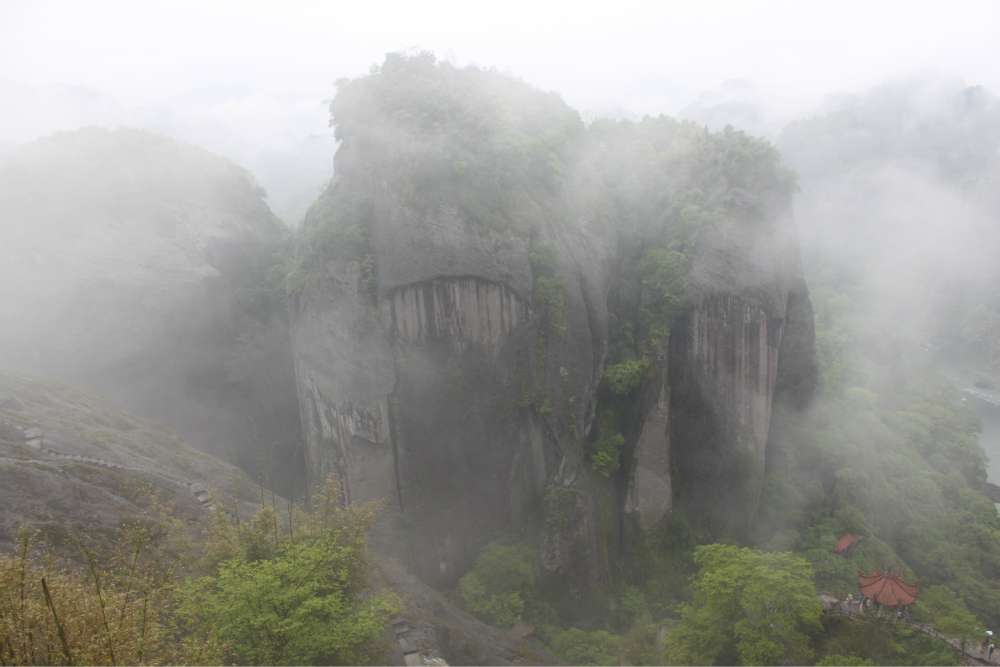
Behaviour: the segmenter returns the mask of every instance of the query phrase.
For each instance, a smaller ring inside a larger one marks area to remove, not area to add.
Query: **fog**
[[[611,8],[563,2],[529,3],[372,2],[330,4],[175,3],[151,6],[122,2],[7,2],[0,4],[0,159],[35,138],[87,126],[141,128],[204,148],[244,166],[264,188],[271,211],[294,228],[333,174],[334,141],[327,108],[338,78],[362,75],[391,51],[430,50],[457,66],[470,64],[509,72],[540,89],[557,91],[588,122],[604,116],[634,120],[663,113],[693,120],[716,132],[727,125],[774,141],[800,177],[801,192],[795,203],[806,273],[819,308],[826,308],[823,274],[860,287],[846,297],[867,316],[893,322],[915,339],[973,343],[989,358],[992,334],[973,331],[996,316],[997,247],[995,179],[1000,71],[995,59],[995,31],[1000,22],[1000,6],[993,2],[963,2],[929,12],[904,3],[669,3],[623,3]],[[856,141],[842,142],[813,118],[850,118],[857,123]],[[1000,475],[1000,448],[992,470]]]
[[[919,9],[911,3],[576,2],[90,3],[0,1],[0,370],[80,383],[138,414],[168,425],[196,448],[234,463],[276,494],[300,498],[335,470],[344,502],[385,501],[371,541],[464,610],[507,631],[520,619],[537,625],[536,640],[570,664],[663,664],[667,644],[671,660],[732,664],[743,658],[730,630],[707,642],[717,653],[684,654],[683,644],[712,623],[691,623],[700,545],[739,545],[807,560],[816,592],[845,598],[862,566],[892,567],[986,628],[1000,623],[1000,515],[1000,423],[1000,5],[990,0]],[[812,664],[819,654],[849,656],[845,626],[816,622],[757,664]],[[587,643],[633,647],[615,655],[572,653]],[[0,419],[18,421],[17,398],[0,394]],[[853,553],[832,550],[845,532],[866,538]],[[95,428],[116,424],[111,413],[87,416]],[[897,652],[883,664],[926,664]],[[30,401],[60,409],[40,388]],[[930,602],[919,613],[946,615]]]
[[[123,2],[5,2],[0,4],[0,154],[36,137],[88,125],[141,127],[207,148],[251,170],[263,184],[272,210],[286,222],[296,226],[323,183],[331,177],[333,145],[324,101],[333,97],[335,79],[360,75],[391,51],[425,48],[458,65],[471,64],[508,71],[537,87],[558,92],[587,120],[606,115],[632,119],[663,113],[693,118],[717,130],[726,124],[774,139],[788,120],[836,109],[848,94],[859,94],[896,75],[930,72],[955,77],[965,83],[1000,90],[993,43],[1000,10],[991,2],[952,3],[947,11],[923,12],[903,3],[795,3],[683,2],[655,6],[646,2],[622,3],[613,8],[565,3],[348,2],[317,6],[313,3],[175,3],[149,6]]]

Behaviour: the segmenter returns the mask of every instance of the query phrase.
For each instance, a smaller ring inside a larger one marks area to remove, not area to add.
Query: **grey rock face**
[[[592,425],[607,348],[608,293],[616,247],[613,239],[579,226],[557,225],[541,219],[532,242],[551,241],[557,250],[556,270],[566,282],[560,324],[548,331],[531,290],[530,244],[515,231],[483,231],[446,206],[421,212],[404,207],[384,184],[373,187],[372,248],[380,282],[376,306],[358,294],[363,270],[358,262],[330,261],[307,284],[295,303],[294,340],[300,399],[312,484],[331,471],[342,475],[348,501],[384,499],[403,516],[395,551],[426,581],[447,586],[469,568],[485,540],[538,511],[548,483],[580,489],[580,519],[576,525],[544,531],[541,556],[545,568],[567,572],[576,591],[595,586],[605,569],[602,528],[597,518],[597,502],[586,484],[585,443]],[[642,527],[650,530],[679,500],[696,515],[716,517],[721,525],[740,526],[753,518],[760,487],[773,395],[781,385],[807,396],[813,377],[811,310],[802,280],[794,221],[786,204],[760,208],[755,218],[737,223],[718,221],[702,229],[688,276],[695,309],[673,325],[669,348],[658,355],[644,388],[630,481],[618,512],[638,511]],[[753,205],[757,195],[736,193]]]
[[[779,380],[779,363],[804,396],[811,392],[809,368],[815,376],[812,348],[812,312],[803,285],[795,228],[789,207],[766,210],[759,220],[734,225],[719,221],[703,232],[698,241],[689,277],[695,307],[672,331],[669,351],[673,456],[677,459],[682,502],[697,515],[711,516],[717,526],[740,530],[752,520],[759,495],[774,392]],[[796,332],[786,341],[785,331]]]
[[[23,522],[40,529],[55,546],[67,549],[71,558],[80,554],[68,537],[80,532],[104,541],[130,517],[140,516],[142,500],[157,498],[179,517],[198,519],[212,497],[223,497],[230,510],[235,499],[242,517],[252,516],[259,507],[252,504],[260,499],[258,487],[240,469],[191,448],[172,430],[123,411],[113,402],[78,385],[0,371],[0,391],[19,400],[17,410],[0,405],[0,553],[14,549],[16,529]]]
[[[364,303],[357,290],[362,271],[358,262],[328,262],[296,298],[293,335],[300,400],[312,484],[333,470],[343,476],[349,500],[389,499],[410,525],[397,550],[426,581],[452,584],[472,563],[481,545],[498,530],[514,525],[539,507],[547,482],[561,473],[572,480],[583,464],[581,446],[593,415],[593,401],[606,350],[606,300],[614,242],[582,229],[562,229],[543,220],[539,235],[557,243],[559,271],[565,278],[565,304],[561,326],[545,332],[531,301],[530,240],[514,230],[485,231],[446,207],[420,213],[401,204],[385,184],[374,186],[375,212],[371,235],[380,288],[377,309]],[[592,563],[586,562],[580,577],[588,578]],[[553,568],[568,564],[556,558]]]
[[[359,265],[355,262],[342,263],[330,262],[305,287],[295,304],[293,342],[301,413],[312,485],[319,484],[330,473],[340,473],[348,502],[393,498],[395,486],[391,460],[384,460],[391,451],[388,399],[395,383],[392,350],[381,320],[358,296]]]
[[[229,380],[241,291],[260,282],[274,252],[291,239],[254,188],[251,176],[227,160],[152,134],[128,130],[109,132],[93,128],[41,140],[13,156],[3,172],[7,187],[0,188],[0,368],[78,382],[109,396],[130,410],[175,427],[196,447],[216,454],[233,456],[232,448],[252,441],[248,402],[234,392]],[[287,372],[290,395],[295,391],[290,351]],[[297,432],[298,422],[293,404],[290,427]],[[260,422],[280,422],[273,413]]]
[[[416,284],[442,276],[474,276],[494,282],[502,282],[524,299],[531,295],[532,277],[528,254],[531,245],[528,239],[510,231],[484,230],[462,217],[456,208],[443,204],[422,212],[402,205],[389,186],[384,184],[376,185],[375,216],[371,230],[372,245],[378,261],[378,275],[380,291],[385,293],[406,285]]]
[[[375,590],[388,589],[397,593],[404,601],[399,613],[393,620],[392,628],[384,633],[385,644],[390,647],[382,656],[382,665],[429,664],[431,659],[439,658],[451,665],[535,665],[562,664],[558,658],[541,649],[538,645],[503,630],[485,624],[450,604],[438,593],[408,572],[397,562],[390,559],[378,559],[375,564],[373,582]]]
[[[660,367],[646,393],[652,398],[647,407],[634,452],[635,465],[625,506],[627,512],[638,512],[642,528],[648,531],[672,508],[673,502],[670,457],[670,390],[667,383],[667,365],[660,360]]]

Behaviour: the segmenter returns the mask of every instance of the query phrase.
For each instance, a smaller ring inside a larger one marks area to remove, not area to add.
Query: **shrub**
[[[619,395],[626,395],[641,385],[649,365],[648,358],[627,360],[615,365],[606,367],[604,376],[607,380],[613,392]]]
[[[578,505],[578,500],[581,494],[578,489],[565,487],[552,482],[548,487],[543,502],[543,507],[546,524],[553,528],[562,529],[570,528],[580,520],[582,512]]]
[[[365,537],[376,512],[374,505],[338,507],[339,484],[333,476],[326,483],[313,512],[307,513],[299,508],[289,514],[286,533],[273,507],[265,507],[248,526],[219,525],[215,541],[223,555],[228,548],[232,553],[218,562],[214,573],[186,581],[178,590],[178,613],[184,620],[186,629],[207,642],[226,644],[229,658],[240,664],[366,664],[376,658],[376,640],[391,614],[397,610],[397,597],[386,592],[365,596],[369,563]]]
[[[147,558],[150,538],[144,529],[126,529],[105,567],[96,561],[93,553],[82,540],[76,540],[87,568],[59,567],[51,555],[41,558],[31,555],[35,535],[26,526],[18,530],[16,553],[0,558],[0,642],[0,664],[39,664],[58,665],[81,664],[158,664],[179,659],[178,649],[169,647],[165,621],[166,589],[162,586],[172,571]],[[187,655],[187,659],[197,663],[211,661],[213,656]]]
[[[485,546],[476,560],[474,568],[459,581],[458,596],[467,610],[485,622],[506,629],[512,627],[524,610],[526,597],[534,587],[536,576],[540,569],[537,554],[526,544],[506,545],[493,542]]]

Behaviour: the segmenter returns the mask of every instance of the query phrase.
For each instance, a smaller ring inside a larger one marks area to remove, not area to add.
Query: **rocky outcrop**
[[[512,230],[485,232],[446,206],[420,213],[407,209],[384,184],[375,189],[377,214],[372,229],[379,289],[377,306],[368,305],[359,294],[360,262],[330,261],[311,277],[295,302],[293,338],[308,459],[313,483],[330,470],[343,476],[347,501],[388,499],[412,527],[401,539],[400,554],[428,582],[451,583],[470,566],[481,545],[491,535],[522,520],[539,506],[546,484],[556,476],[572,482],[584,465],[579,440],[587,432],[606,343],[606,296],[613,243],[581,229],[561,231],[543,220],[542,230],[558,247],[558,262],[566,284],[566,302],[561,323],[547,332],[531,300],[530,240]]]
[[[382,665],[430,665],[439,664],[456,665],[556,665],[564,663],[538,645],[513,634],[485,624],[447,602],[442,595],[430,588],[391,559],[377,558],[374,567],[373,586],[375,590],[390,589],[403,599],[402,607],[383,637],[387,646],[392,646],[382,655]]]
[[[633,456],[635,461],[624,511],[638,513],[641,527],[647,531],[651,530],[673,506],[673,492],[671,474],[670,429],[670,389],[668,383],[665,355],[660,354],[657,361],[658,366],[652,380],[645,391],[649,399],[643,411],[643,418]]]
[[[499,532],[530,524],[544,567],[565,573],[574,593],[593,590],[612,566],[627,565],[627,544],[635,537],[628,511],[639,512],[639,525],[652,530],[676,504],[732,527],[750,521],[756,506],[775,390],[807,395],[813,371],[811,318],[789,206],[793,185],[772,147],[729,128],[714,135],[664,117],[633,123],[596,122],[591,133],[559,98],[492,73],[439,66],[426,54],[412,58],[391,54],[381,69],[341,85],[330,109],[341,146],[335,159],[336,177],[307,215],[300,250],[304,283],[293,304],[292,325],[300,404],[312,485],[332,470],[344,477],[346,501],[384,499],[393,509],[395,553],[429,584],[451,586],[470,567],[481,546]],[[602,383],[611,339],[618,383]]]
[[[796,231],[789,204],[765,206],[756,224],[718,222],[701,232],[688,276],[695,308],[675,325],[670,339],[669,354],[673,454],[680,484],[678,498],[692,514],[708,518],[717,528],[741,530],[750,524],[757,507],[774,392],[780,382],[799,393],[798,400],[804,403],[815,386],[812,313],[801,272]]]
[[[290,235],[270,212],[250,174],[225,159],[147,132],[90,128],[37,141],[12,154],[0,178],[0,216],[5,232],[0,254],[0,368],[78,382],[113,398],[127,409],[177,428],[192,445],[257,470],[252,414],[260,441],[267,446],[276,441],[295,443],[299,431],[290,343],[275,329],[275,346],[265,355],[242,352],[240,336],[252,338],[259,307],[253,288],[263,280],[274,252],[290,242]],[[238,378],[256,372],[254,382]]]
[[[70,556],[79,555],[70,538],[85,534],[101,543],[112,538],[125,520],[142,516],[159,521],[162,517],[145,515],[150,503],[157,503],[176,519],[204,519],[220,498],[227,511],[235,509],[245,518],[252,516],[259,507],[259,489],[241,470],[191,448],[171,430],[125,412],[109,400],[77,385],[0,371],[0,391],[6,399],[0,401],[0,554],[13,548],[15,532],[22,523],[40,531],[55,546],[65,549]]]

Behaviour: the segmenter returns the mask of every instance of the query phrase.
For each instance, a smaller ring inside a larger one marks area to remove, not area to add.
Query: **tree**
[[[776,664],[787,657],[802,663],[812,657],[805,631],[818,630],[821,610],[812,581],[812,570],[806,561],[789,553],[765,553],[729,545],[713,544],[696,548],[694,558],[700,569],[693,583],[693,603],[682,608],[682,623],[667,633],[666,646],[671,662],[677,664],[712,664],[721,659],[728,663],[755,665]]]
[[[945,586],[939,585],[930,587],[923,592],[919,601],[920,608],[930,612],[931,621],[937,630],[947,637],[959,638],[963,649],[970,638],[974,641],[980,634],[980,624],[976,617],[968,611],[964,603],[955,593]]]
[[[366,592],[369,565],[365,537],[375,513],[373,505],[338,507],[339,485],[334,477],[324,487],[315,512],[293,512],[287,533],[282,534],[274,508],[265,508],[248,527],[223,526],[215,542],[236,552],[219,562],[214,573],[187,581],[178,590],[178,613],[191,633],[203,635],[205,641],[217,640],[228,646],[229,658],[240,664],[363,664],[374,659],[375,641],[398,606],[394,594],[384,592],[371,595]]]
[[[588,633],[578,628],[574,627],[555,636],[551,643],[551,649],[570,664],[579,665],[620,665],[621,638],[603,630]]]
[[[493,542],[485,546],[476,561],[473,570],[459,580],[458,595],[464,603],[465,608],[485,622],[507,630],[515,624],[519,615],[524,611],[525,600],[521,595],[533,589],[537,570],[537,555],[529,546],[522,544],[508,546]]]

